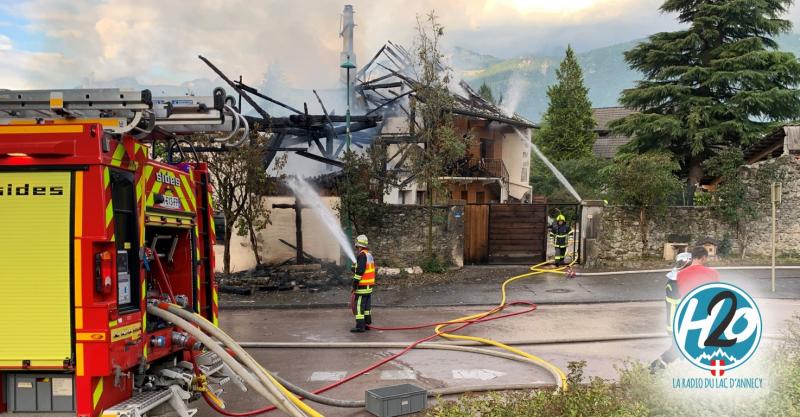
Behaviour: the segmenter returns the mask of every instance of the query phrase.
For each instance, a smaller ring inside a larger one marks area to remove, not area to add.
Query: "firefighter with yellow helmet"
[[[369,330],[369,326],[372,322],[371,317],[371,295],[375,284],[376,270],[374,259],[368,248],[369,244],[368,239],[364,234],[357,236],[355,246],[357,252],[356,261],[353,265],[354,270],[353,281],[352,310],[355,316],[356,322],[356,326],[349,331],[359,333]]]
[[[553,240],[554,244],[555,252],[554,262],[557,267],[563,265],[570,235],[573,234],[573,229],[566,223],[564,214],[559,214],[556,218],[556,223],[552,225],[549,235]]]

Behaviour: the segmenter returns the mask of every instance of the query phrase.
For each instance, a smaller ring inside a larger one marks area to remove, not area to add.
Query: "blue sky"
[[[31,22],[21,16],[14,14],[4,7],[0,7],[0,34],[4,35],[9,38],[15,47],[19,49],[33,51],[41,51],[48,47],[48,41],[44,35],[36,31],[27,29]]]
[[[279,79],[296,88],[324,88],[336,83],[341,40],[338,36],[339,15],[346,2],[338,0],[315,0],[287,2],[283,0],[193,0],[188,7],[186,1],[142,0],[0,0],[0,77],[0,88],[25,88],[68,87],[123,78],[134,78],[147,84],[177,84],[199,78],[210,78],[210,71],[196,59],[197,54],[204,54],[216,62],[227,72],[258,81],[267,78]],[[636,39],[658,31],[672,30],[678,27],[673,17],[659,13],[660,0],[352,0],[356,13],[356,55],[362,64],[388,39],[407,45],[413,42],[416,15],[435,9],[446,29],[445,43],[505,58],[527,53],[542,54],[559,54],[568,42],[581,51]],[[796,6],[787,17],[798,23],[798,10]]]

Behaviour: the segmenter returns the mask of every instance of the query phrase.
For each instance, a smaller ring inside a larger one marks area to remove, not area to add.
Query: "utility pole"
[[[351,150],[351,138],[350,125],[351,113],[350,104],[351,88],[350,71],[356,67],[350,60],[350,56],[348,54],[346,61],[340,65],[340,68],[346,69],[347,76],[346,77],[346,85],[347,103],[345,123],[346,123],[346,150],[349,154]],[[353,241],[353,231],[349,216],[350,214],[348,209],[345,221],[345,232],[348,240],[351,244]],[[352,261],[348,258],[345,264],[348,271],[351,267]]]
[[[772,182],[771,187],[772,230],[771,271],[772,292],[775,292],[776,280],[775,264],[776,254],[776,205],[780,204],[782,189],[781,183],[777,182]]]

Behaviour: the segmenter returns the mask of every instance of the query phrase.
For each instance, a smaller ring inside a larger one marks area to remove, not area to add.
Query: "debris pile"
[[[307,264],[291,264],[287,261],[279,265],[260,265],[250,270],[229,274],[216,274],[220,292],[241,295],[251,295],[257,292],[304,290],[314,292],[323,291],[331,288],[345,286],[350,284],[349,277],[344,268],[333,263],[328,262]]]

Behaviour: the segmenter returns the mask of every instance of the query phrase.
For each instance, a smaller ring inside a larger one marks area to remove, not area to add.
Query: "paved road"
[[[503,342],[545,340],[556,338],[597,337],[625,334],[658,332],[662,330],[664,310],[661,301],[616,303],[543,305],[531,314],[472,326],[466,334],[494,338]],[[548,381],[552,380],[548,373],[538,368],[502,359],[472,354],[421,350],[408,353],[398,361],[383,366],[352,382],[328,392],[331,397],[346,399],[361,399],[366,389],[409,382],[428,388]],[[351,334],[352,317],[346,309],[315,308],[311,309],[284,309],[230,310],[222,312],[221,326],[236,339],[242,341],[303,342],[335,342],[380,341],[409,342],[430,334],[430,330],[406,331],[374,331],[364,334]],[[396,351],[392,349],[250,349],[254,356],[269,369],[305,388],[315,389],[356,371]],[[650,361],[668,346],[668,339],[574,344],[522,345],[521,349],[541,357],[564,369],[569,361],[588,360],[586,374],[610,378],[617,376],[614,366],[627,359]],[[487,307],[440,307],[436,308],[379,308],[375,310],[375,321],[385,326],[396,326],[422,322],[447,320],[483,310]],[[759,303],[765,318],[765,334],[778,334],[793,314],[800,314],[800,300],[773,300],[759,299]],[[248,410],[263,403],[251,393],[243,394],[231,387],[227,396],[231,410]],[[325,416],[366,416],[364,411],[315,406]],[[214,416],[207,408],[201,408],[200,416]],[[775,341],[764,340],[765,346]]]
[[[511,299],[535,300],[539,304],[590,303],[663,300],[664,273],[622,274],[603,276],[581,276],[567,281],[563,275],[549,273],[523,279],[513,283],[509,287]],[[501,283],[510,276],[528,272],[526,267],[466,267],[452,279],[427,285],[417,286],[404,285],[400,278],[379,281],[372,303],[379,306],[437,306],[460,305],[487,305],[499,302],[498,290]],[[313,294],[306,291],[291,291],[267,293],[260,293],[253,297],[246,297],[222,294],[222,308],[286,307],[333,307],[344,306],[349,298],[349,288],[333,288]],[[800,299],[800,270],[778,270],[776,292],[772,294],[769,270],[724,270],[720,273],[723,280],[742,287],[755,297],[789,299]]]

